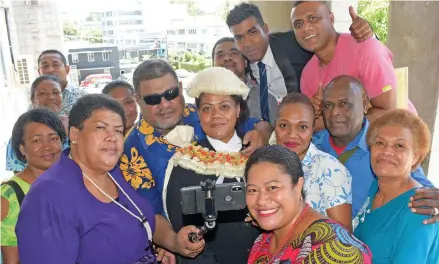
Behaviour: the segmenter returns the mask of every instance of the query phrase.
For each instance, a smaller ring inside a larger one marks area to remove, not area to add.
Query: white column
[[[349,6],[353,6],[357,11],[358,5],[358,0],[335,0],[331,2],[332,6],[332,11],[334,14],[335,19],[335,23],[334,25],[337,31],[341,33],[347,33],[349,32],[349,28],[352,23],[352,20],[349,13]]]

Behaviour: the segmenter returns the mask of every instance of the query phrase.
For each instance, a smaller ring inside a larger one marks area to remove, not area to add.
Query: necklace
[[[302,211],[301,214],[293,224],[289,230],[287,235],[281,245],[276,251],[265,263],[265,264],[269,264],[276,260],[278,256],[284,249],[287,245],[292,235],[295,228],[306,213],[309,209],[309,205],[307,203],[305,207]],[[257,257],[256,255],[249,263],[254,264],[252,263],[256,263],[256,259],[253,259]],[[272,233],[269,240],[270,244],[273,239],[274,233]],[[260,250],[262,243],[261,245],[256,252]]]
[[[138,220],[144,227],[147,233],[148,239],[151,243],[152,239],[152,231],[150,226],[146,218],[138,207],[121,187],[109,172],[107,172],[107,174],[118,188],[125,196],[129,201],[136,209],[139,213],[140,217],[135,214],[125,207],[120,204],[119,202],[114,199],[103,190],[92,180],[83,172],[82,171],[83,176],[94,185],[97,189],[114,203],[117,205],[129,214]]]
[[[141,217],[138,216],[122,205],[117,201],[114,199],[103,190],[89,177],[83,172],[82,171],[82,175],[91,183],[104,195],[111,200],[111,201],[122,209],[130,215],[138,220],[144,227],[147,233],[147,237],[149,242],[152,242],[152,230],[146,218],[139,208],[134,202],[127,194],[124,190],[113,177],[108,171],[107,174],[111,179],[117,187],[125,196],[138,212],[140,216]],[[70,159],[72,159],[73,158],[69,155]]]

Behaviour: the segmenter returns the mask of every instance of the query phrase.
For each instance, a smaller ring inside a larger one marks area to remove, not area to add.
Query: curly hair
[[[297,154],[285,147],[278,145],[270,145],[256,150],[251,154],[246,164],[244,175],[247,182],[248,178],[248,173],[252,166],[261,163],[266,162],[271,163],[278,166],[281,171],[291,176],[292,184],[295,185],[298,183],[300,177],[304,177],[304,173],[302,168],[302,164]],[[302,188],[302,198],[305,198],[305,193]]]
[[[397,126],[402,128],[406,128],[410,130],[413,136],[414,140],[414,151],[420,155],[419,158],[418,163],[413,166],[413,168],[418,167],[420,163],[424,160],[429,151],[431,143],[431,134],[429,129],[427,125],[423,120],[407,110],[401,109],[397,109],[386,112],[382,115],[372,122],[367,132],[366,139],[367,143],[369,147],[373,145],[378,134],[380,129],[385,126]]]
[[[229,28],[232,26],[239,24],[248,18],[253,16],[262,27],[265,23],[263,19],[262,15],[259,9],[256,5],[247,3],[242,3],[238,5],[237,5],[231,10],[227,16],[226,21],[226,23]]]

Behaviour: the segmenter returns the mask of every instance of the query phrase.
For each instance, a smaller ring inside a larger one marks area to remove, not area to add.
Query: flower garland
[[[248,158],[238,152],[215,152],[203,147],[191,145],[177,150],[173,158],[175,166],[180,166],[186,169],[192,170],[199,174],[206,175],[214,175],[229,178],[243,177],[246,163]]]

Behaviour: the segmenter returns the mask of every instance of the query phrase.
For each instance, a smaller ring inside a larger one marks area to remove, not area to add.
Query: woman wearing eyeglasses
[[[81,97],[73,107],[69,116],[69,132],[71,147],[62,153],[59,161],[37,179],[24,200],[16,227],[20,264],[41,263],[48,264],[71,263],[103,263],[108,264],[133,263],[152,264],[157,262],[152,247],[152,242],[170,251],[190,257],[194,257],[203,250],[204,242],[190,243],[188,239],[189,232],[198,232],[195,227],[185,227],[176,234],[162,215],[155,215],[148,202],[133,190],[123,178],[119,168],[115,167],[123,150],[125,117],[123,108],[118,102],[107,96],[95,94]]]
[[[243,82],[228,69],[217,67],[212,67],[198,73],[189,85],[188,95],[195,97],[202,130],[206,133],[206,139],[197,142],[197,147],[190,144],[193,134],[193,128],[186,126],[178,126],[164,138],[170,142],[181,147],[170,161],[166,172],[163,195],[163,200],[165,212],[175,231],[187,225],[204,226],[204,220],[201,214],[186,215],[182,214],[180,199],[181,188],[185,187],[200,186],[200,181],[211,180],[217,184],[243,182],[243,175],[246,159],[240,152],[243,147],[242,135],[236,129],[237,124],[247,119],[246,103],[244,99],[246,98],[249,90]],[[179,263],[203,264],[218,263],[237,264],[246,263],[249,250],[260,231],[244,221],[248,211],[244,209],[219,212],[216,223],[216,228],[205,235],[206,245],[204,252],[194,259],[180,258]]]

